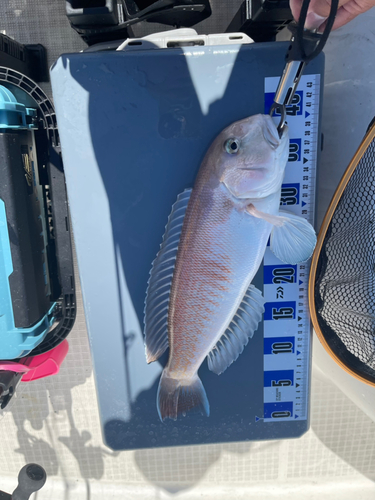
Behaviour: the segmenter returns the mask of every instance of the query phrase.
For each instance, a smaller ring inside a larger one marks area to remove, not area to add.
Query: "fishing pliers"
[[[304,0],[302,6],[299,21],[290,23],[288,27],[292,34],[286,57],[286,63],[275,95],[274,102],[270,110],[271,117],[276,109],[280,115],[280,121],[277,128],[281,138],[286,122],[286,106],[290,105],[298,85],[304,69],[307,63],[316,57],[323,49],[332,28],[338,8],[338,0],[332,0],[330,13],[323,33],[318,33],[317,30],[308,30],[303,27],[305,23],[310,0]]]

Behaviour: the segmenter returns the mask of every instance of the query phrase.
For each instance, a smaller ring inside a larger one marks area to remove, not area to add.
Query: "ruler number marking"
[[[272,344],[272,354],[289,353],[293,353],[293,343],[291,342],[276,342]]]
[[[277,412],[272,412],[271,416],[273,417],[271,418],[286,418],[291,416],[291,412],[289,411],[275,411]]]
[[[288,283],[294,283],[296,282],[295,275],[295,269],[291,267],[292,268],[277,268],[273,269],[273,283],[275,284]]]
[[[281,380],[275,381],[277,380],[272,380],[271,382],[271,386],[274,387],[281,387],[288,386],[292,385],[292,381],[290,380]]]

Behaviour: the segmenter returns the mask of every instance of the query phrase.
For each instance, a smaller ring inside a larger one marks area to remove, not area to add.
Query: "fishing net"
[[[331,352],[351,372],[375,384],[375,125],[368,131],[366,147],[362,147],[345,174],[341,185],[345,185],[343,190],[339,188],[330,206],[332,217],[322,228],[323,238],[316,266],[314,293],[315,311],[318,336],[323,337]]]

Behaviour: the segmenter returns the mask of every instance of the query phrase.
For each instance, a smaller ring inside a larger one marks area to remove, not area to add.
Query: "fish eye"
[[[230,154],[237,154],[240,148],[240,142],[238,139],[234,138],[230,138],[225,141],[224,146],[225,151]]]

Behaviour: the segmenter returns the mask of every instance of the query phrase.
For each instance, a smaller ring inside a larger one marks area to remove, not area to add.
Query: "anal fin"
[[[265,301],[260,291],[252,285],[250,285],[239,307],[228,328],[207,356],[209,369],[218,375],[224,372],[239,356],[248,342],[249,338],[252,338],[262,318]]]

